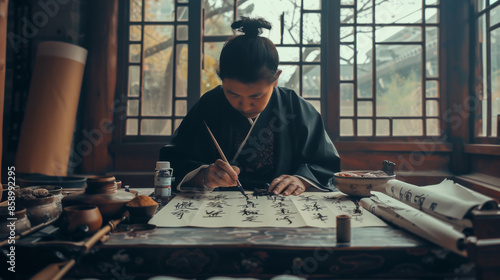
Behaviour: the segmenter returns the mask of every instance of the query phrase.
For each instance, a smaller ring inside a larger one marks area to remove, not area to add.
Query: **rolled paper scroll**
[[[20,173],[38,173],[56,176],[63,176],[67,175],[68,166],[78,105],[87,54],[87,50],[81,47],[67,43],[48,41],[39,44],[30,90],[21,132],[16,161],[16,171]]]
[[[410,184],[397,180],[390,180],[387,184],[384,193],[402,202],[444,221],[454,225],[456,229],[460,231],[466,228],[472,228],[472,223],[468,216],[471,211],[475,209],[484,210],[490,210],[497,209],[498,203],[491,198],[473,191],[453,182],[454,181],[446,179],[437,185],[422,186],[422,187]]]
[[[372,192],[372,196],[368,198],[362,198],[359,203],[362,207],[386,221],[396,225],[413,233],[421,237],[461,255],[466,255],[465,246],[465,234],[454,229],[453,226],[410,206],[403,203],[389,196],[379,192]]]

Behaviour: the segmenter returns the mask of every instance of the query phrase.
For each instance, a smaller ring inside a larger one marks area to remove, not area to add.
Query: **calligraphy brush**
[[[204,123],[215,145],[219,153],[223,160],[224,161],[227,163],[229,163],[223,152],[218,143],[216,139],[208,126],[204,120]],[[248,201],[249,198],[245,193],[239,179],[237,181],[237,186],[239,190],[245,197]]]

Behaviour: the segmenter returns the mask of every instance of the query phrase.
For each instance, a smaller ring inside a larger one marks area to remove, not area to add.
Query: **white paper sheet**
[[[440,218],[449,220],[451,222],[462,222],[468,225],[472,226],[471,222],[463,221],[452,221],[455,220],[462,220],[471,210],[475,209],[486,210],[497,209],[498,205],[493,199],[468,189],[450,180],[445,179],[441,184],[420,187],[397,180],[392,180],[388,181],[385,192],[388,195],[403,202],[427,213],[435,215]]]
[[[379,217],[404,229],[441,246],[462,255],[466,255],[465,246],[465,235],[455,229],[450,225],[444,222],[380,192],[372,192],[372,197],[361,199],[360,203],[363,207]]]
[[[361,207],[357,207],[362,213],[356,213],[356,203],[346,195],[339,192],[331,193],[305,193],[299,196],[267,196],[253,197],[249,192],[250,198],[249,202],[238,192],[213,192],[204,194],[182,193],[177,196],[153,217],[149,222],[160,227],[182,227],[186,226],[207,227],[302,227],[306,226],[315,227],[336,227],[336,215],[346,214],[351,215],[351,227],[386,226],[387,224]]]

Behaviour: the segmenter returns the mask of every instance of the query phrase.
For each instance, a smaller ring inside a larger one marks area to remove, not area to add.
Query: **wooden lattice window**
[[[393,136],[412,137],[441,135],[440,107],[441,97],[440,93],[439,40],[439,0],[341,0],[340,47],[340,138],[376,137]]]

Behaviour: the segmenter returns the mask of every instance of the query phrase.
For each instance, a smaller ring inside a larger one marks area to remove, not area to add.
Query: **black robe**
[[[240,167],[241,172],[239,176],[240,181],[245,189],[263,188],[275,178],[283,174],[302,176],[318,187],[325,190],[334,190],[334,187],[328,184],[334,173],[340,171],[340,158],[337,151],[326,132],[321,116],[312,105],[299,96],[292,90],[276,87],[273,92],[269,102],[259,117],[246,143],[237,159],[230,163]],[[227,159],[231,161],[239,145],[250,128],[249,121],[230,105],[223,92],[222,86],[218,86],[203,95],[186,116],[175,133],[170,145],[168,154],[161,159],[170,161],[178,184],[186,174],[205,164],[210,164],[216,161],[220,156],[203,122],[205,121],[217,140]]]

